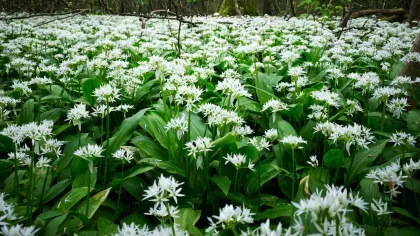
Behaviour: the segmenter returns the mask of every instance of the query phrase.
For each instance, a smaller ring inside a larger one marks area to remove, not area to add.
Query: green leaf
[[[252,173],[250,177],[247,182],[247,187],[246,189],[247,193],[251,194],[257,192],[259,188],[263,186],[265,183],[274,178],[280,173],[280,169],[277,167],[273,165],[269,164],[264,164],[259,167],[257,165],[256,171]],[[260,184],[262,186],[259,186],[259,182]]]
[[[128,118],[123,121],[119,129],[113,136],[109,141],[109,145],[108,150],[109,153],[112,153],[118,149],[122,145],[126,143],[130,138],[132,134],[137,127],[140,120],[143,116],[146,111],[150,109],[148,108],[141,110],[135,114],[131,117]],[[106,146],[106,141],[104,141],[102,145],[102,146]]]
[[[223,177],[218,175],[216,175],[211,178],[211,179],[223,192],[225,195],[226,197],[228,193],[231,185],[231,183],[230,179],[226,176]]]
[[[359,183],[360,187],[360,193],[363,198],[368,204],[370,206],[373,202],[374,198],[376,200],[380,198],[380,194],[378,184],[374,183],[373,180],[364,178],[366,179],[362,179]],[[363,219],[363,223],[371,225],[375,225],[375,218],[377,217],[373,217],[376,213],[369,207],[369,211],[367,213],[362,211],[361,212]]]
[[[104,217],[99,217],[97,221],[98,231],[98,232],[97,236],[107,236],[112,235],[117,232],[118,228],[118,225],[112,223],[111,221]]]
[[[96,194],[89,198],[89,204],[88,213],[89,211],[87,218],[85,214],[86,214],[87,201],[86,200],[80,204],[77,208],[76,212],[79,213],[87,219],[83,220],[77,215],[76,214],[77,218],[73,217],[72,219],[69,219],[65,222],[67,231],[70,234],[76,232],[82,228],[85,224],[83,221],[87,221],[92,218],[92,217],[107,197],[111,189],[112,188],[108,188]]]
[[[414,221],[418,224],[420,224],[420,220],[418,219],[409,212],[406,210],[402,208],[396,207],[392,207],[391,206],[390,211],[394,212],[398,214],[406,217],[409,218]]]
[[[241,97],[239,98],[238,99],[238,103],[240,107],[247,111],[250,111],[258,113],[261,112],[262,107],[259,103],[254,101],[251,99],[245,97]]]
[[[76,188],[71,190],[66,194],[58,201],[55,204],[53,208],[54,208],[65,211],[66,210],[68,210],[78,203],[79,201],[87,195],[87,187],[79,187],[81,188]]]
[[[179,175],[183,177],[186,177],[186,170],[182,168],[184,167],[179,166],[179,164],[173,161],[162,161],[158,159],[150,158],[143,158],[137,163],[147,163],[151,165],[155,166],[161,169],[165,170],[170,173]]]
[[[340,149],[330,149],[325,155],[323,158],[323,162],[326,167],[331,168],[338,168],[343,164],[344,160],[344,151]]]
[[[33,121],[34,119],[34,99],[29,99],[23,104],[22,109],[18,117],[17,124],[20,125],[29,123]]]
[[[142,179],[138,177],[131,177],[133,178],[126,179],[122,184],[122,188],[123,188],[140,202],[144,201],[143,200],[144,189],[148,187],[148,184]]]
[[[60,117],[64,110],[63,108],[53,108],[49,110],[40,114],[40,120],[53,120],[51,121],[56,122]]]
[[[367,171],[367,167],[369,167],[376,159],[382,152],[388,140],[384,139],[386,140],[380,140],[376,142],[376,143],[369,146],[369,149],[360,151],[356,153],[354,157],[353,166],[347,171],[349,182],[349,183],[353,183],[356,179],[357,175],[361,174]]]
[[[235,142],[236,140],[236,136],[231,133],[229,133],[224,136],[215,140],[212,142],[213,148],[213,150],[216,150],[220,148]]]
[[[191,125],[190,123],[191,130],[190,137],[191,135],[191,140],[195,140],[198,137],[211,137],[211,133],[209,129],[210,128],[207,128],[206,124],[201,117],[194,113],[192,113],[191,116]],[[189,114],[185,114],[187,118],[188,115]]]
[[[156,167],[150,166],[136,166],[133,171],[129,171],[131,172],[125,177],[124,176],[124,180],[125,180],[132,177],[142,174],[154,169]]]
[[[288,135],[292,135],[297,136],[297,134],[295,130],[292,125],[288,122],[284,120],[280,120],[278,121],[277,122],[277,126],[274,128],[277,128],[278,134],[278,139],[282,139],[284,137]]]
[[[88,187],[88,182],[89,176],[90,174],[90,186],[93,187],[95,186],[97,179],[97,168],[94,168],[93,170],[93,174],[89,169],[86,169],[82,172],[78,174],[74,180],[72,187],[73,189],[81,187]]]
[[[168,158],[168,152],[154,141],[148,137],[144,136],[135,136],[131,141],[131,143],[138,147],[140,154],[141,157],[148,157],[163,160],[167,160]]]
[[[404,65],[404,63],[402,62],[397,62],[399,63],[395,63],[391,68],[389,78],[391,80],[398,76],[399,75],[401,70]]]
[[[48,223],[46,227],[45,232],[44,232],[46,236],[54,236],[58,235],[58,230],[60,227],[60,226],[66,219],[68,215],[68,213],[64,214],[55,218]]]
[[[286,203],[282,203],[276,206],[271,209],[266,210],[262,213],[258,214],[254,217],[254,220],[259,220],[272,219],[280,217],[291,217],[293,213],[293,206],[290,204]]]
[[[168,140],[167,135],[168,135],[172,134],[168,132],[167,133],[165,128],[166,124],[166,123],[162,117],[160,116],[155,112],[151,112],[147,115],[146,115],[140,119],[139,123],[141,127],[145,130],[161,144],[161,146],[168,150],[170,146],[174,151],[176,147],[176,142],[175,137],[173,134],[173,139],[172,141]],[[168,145],[168,141],[169,141],[171,145]]]
[[[1,152],[7,153],[10,152],[14,152],[15,148],[15,144],[14,144],[13,140],[6,136],[4,136],[0,134],[0,148]]]
[[[152,80],[151,80],[142,85],[141,86],[141,87],[137,89],[135,96],[135,103],[141,102],[140,101],[141,99],[150,92],[150,89],[159,81],[156,79]]]
[[[95,89],[100,87],[102,83],[102,80],[98,78],[89,78],[85,80],[82,85],[83,93],[86,100],[87,101],[88,101],[90,105],[94,105],[94,101],[95,101],[94,97],[92,96]]]
[[[418,194],[420,194],[420,180],[413,178],[409,178],[405,181],[404,186],[404,187],[409,189],[414,192]],[[414,186],[414,190],[413,188]]]
[[[190,208],[183,208],[179,209],[178,217],[174,219],[175,224],[179,225],[182,230],[188,230],[189,227],[195,225],[199,219],[201,215],[201,211],[197,210],[197,211]]]
[[[280,76],[273,75],[269,75],[259,72],[258,73],[258,84],[256,79],[256,91],[258,99],[261,104],[265,103],[272,98],[277,98],[273,93],[273,87],[283,78]]]
[[[63,215],[64,214],[65,214],[64,212],[55,210],[51,210],[44,212],[40,214],[39,214],[37,218],[38,218],[42,220],[48,220],[48,219]]]
[[[420,111],[418,110],[411,110],[413,111],[409,111],[407,117],[407,125],[409,130],[412,131],[416,131],[416,132],[420,131]]]
[[[70,163],[72,160],[74,156],[74,152],[79,148],[79,135],[80,137],[80,146],[85,146],[88,142],[88,134],[78,134],[68,142],[64,148],[63,155],[64,155],[62,158],[58,159],[56,172],[59,173],[65,169]]]
[[[65,179],[59,182],[50,188],[48,190],[44,198],[44,204],[52,200],[58,196],[59,194],[64,192],[64,190],[71,186],[72,180],[73,179],[67,178],[69,179]]]

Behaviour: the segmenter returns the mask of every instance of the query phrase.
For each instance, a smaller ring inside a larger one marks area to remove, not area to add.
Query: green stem
[[[261,175],[260,168],[261,164],[260,163],[261,156],[259,153],[258,164],[258,211],[260,210],[261,202],[261,189],[260,191],[261,185]]]
[[[92,173],[89,169],[88,178],[88,186],[87,190],[86,203],[87,201],[86,208],[86,217],[89,218],[89,204],[90,200],[89,199],[90,195],[90,191],[91,183],[90,185],[91,179],[91,175]]]
[[[103,186],[106,186],[108,171],[109,153],[109,148],[110,130],[110,119],[109,104],[108,97],[106,100],[107,111],[106,122],[106,143],[107,141],[106,148],[105,165],[104,175],[104,179]]]
[[[29,182],[28,188],[27,191],[27,201],[28,203],[26,215],[28,219],[28,224],[31,224],[32,219],[32,206],[33,202],[32,195],[32,188],[33,170],[35,154],[35,141],[32,141],[32,148],[31,157],[28,174]]]
[[[296,167],[295,158],[295,150],[296,149],[292,148],[292,176],[293,174],[292,181],[292,201],[294,200],[295,196],[295,185],[296,175],[295,171]]]
[[[100,137],[100,142],[102,146],[103,140],[103,119],[101,116],[101,122]],[[99,176],[101,176],[100,173],[102,169],[102,158],[99,158],[99,166],[97,174]]]
[[[347,172],[345,180],[345,187],[348,188],[350,184],[350,177],[351,177],[350,173],[351,173],[354,161],[354,157],[351,157],[351,160],[348,171]]]
[[[417,197],[417,195],[415,191],[415,189],[412,178],[410,178],[410,182],[412,187],[415,200],[417,209],[417,214],[420,215],[420,206],[419,201]]]
[[[237,188],[237,182],[238,176],[239,168],[236,168],[236,171],[234,183],[234,192],[236,192]]]
[[[17,157],[17,146],[15,143],[14,157],[15,171],[14,175],[15,181],[15,192],[17,199],[18,204],[20,201],[20,191],[19,178],[18,173],[19,167]]]
[[[231,227],[231,228],[234,235],[235,236],[239,236],[238,232],[236,230],[235,226]]]
[[[174,225],[172,217],[170,213],[170,211],[169,207],[168,202],[165,202],[165,206],[167,210],[171,226],[172,231],[172,235],[175,236],[176,236],[175,228]]]
[[[39,205],[40,212],[42,212],[42,207],[44,194],[46,186],[46,184],[48,177],[50,169],[51,168],[47,167],[47,171],[44,181],[41,194],[40,198]]]
[[[122,165],[121,178],[119,188],[118,198],[117,203],[116,211],[116,215],[117,217],[119,207],[121,194],[122,188],[123,179],[124,167],[124,162],[123,160]]]
[[[383,98],[383,103],[384,103],[382,111],[381,120],[381,127],[380,131],[382,132],[383,130],[385,119],[385,115],[387,103],[387,98],[385,98],[384,100]]]

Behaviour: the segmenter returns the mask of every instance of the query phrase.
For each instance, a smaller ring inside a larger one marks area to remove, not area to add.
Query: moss
[[[257,5],[256,0],[238,0],[238,4],[242,15],[246,15],[255,16],[260,15],[258,8],[257,10]],[[219,13],[223,16],[232,16],[236,15],[236,12],[233,0],[224,0],[220,9]]]

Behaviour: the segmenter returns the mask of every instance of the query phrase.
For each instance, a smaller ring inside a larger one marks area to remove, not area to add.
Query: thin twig
[[[55,19],[43,22],[40,23],[34,26],[34,27],[38,27],[43,25],[51,23],[58,20],[61,20],[73,17],[77,15],[79,15],[85,12],[89,11],[89,9],[86,9],[82,10],[74,14],[60,18]]]

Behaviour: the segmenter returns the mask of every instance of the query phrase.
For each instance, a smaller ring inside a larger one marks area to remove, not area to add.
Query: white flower
[[[341,101],[338,94],[334,92],[328,91],[329,90],[325,87],[323,87],[323,89],[319,91],[315,91],[311,92],[311,97],[318,101],[319,101],[323,102],[329,106],[335,107],[339,107]]]
[[[284,139],[280,140],[281,143],[289,145],[292,149],[299,148],[304,148],[300,145],[303,144],[307,144],[307,141],[306,141],[301,137],[296,136],[292,135],[288,135],[284,137],[282,138]]]
[[[375,183],[379,183],[388,187],[390,191],[387,191],[387,193],[391,193],[395,198],[399,192],[400,194],[400,192],[396,190],[400,187],[403,187],[403,185],[407,176],[403,175],[400,165],[400,161],[398,158],[398,160],[385,167],[373,169],[366,175],[366,178],[373,179]]]
[[[409,163],[407,163],[403,165],[403,169],[404,173],[408,175],[409,177],[413,176],[413,175],[415,171],[420,169],[420,160],[416,162],[411,159],[411,157]]]
[[[250,144],[256,147],[256,149],[260,152],[264,150],[264,149],[269,150],[269,148],[271,145],[269,141],[264,137],[260,138],[260,139],[256,137],[252,137],[249,141]]]
[[[375,199],[373,199],[373,203],[371,203],[371,206],[372,210],[376,212],[378,216],[383,215],[390,214],[393,212],[388,211],[388,208],[387,203],[382,201],[382,199],[379,199],[378,201]]]
[[[313,155],[311,156],[310,157],[310,161],[307,161],[308,164],[315,168],[318,167],[319,163],[317,157],[318,156]]]
[[[73,125],[79,125],[80,127],[81,121],[81,120],[86,118],[90,117],[89,113],[86,109],[86,105],[84,104],[76,104],[73,108],[68,111],[67,118],[66,120],[70,121],[68,122],[73,122]]]
[[[177,137],[179,141],[185,133],[188,131],[188,122],[187,118],[183,115],[180,115],[182,116],[172,118],[167,124],[165,127],[166,131],[172,130],[176,131]]]
[[[114,152],[112,156],[117,159],[124,160],[122,161],[127,161],[129,163],[134,159],[133,155],[135,154],[129,149],[125,148],[120,148],[120,149]]]
[[[53,154],[58,157],[58,156],[62,155],[61,148],[60,150],[61,146],[65,143],[62,141],[60,141],[56,139],[49,139],[45,141],[41,147],[41,154],[49,154],[49,153]]]
[[[179,105],[185,104],[187,111],[191,110],[195,103],[201,101],[201,95],[203,92],[203,90],[193,85],[181,85],[177,90],[174,98],[175,102]]]
[[[249,135],[253,133],[253,130],[247,125],[243,125],[245,126],[234,126],[231,131],[234,135],[239,135],[237,136],[243,137]]]
[[[92,116],[97,116],[103,118],[107,115],[107,106],[104,104],[100,104],[102,105],[99,105],[93,108]],[[108,107],[109,109],[109,113],[110,113],[116,110],[116,108],[108,106],[110,107]]]
[[[255,171],[254,166],[254,165],[250,160],[247,165],[247,159],[245,155],[241,154],[235,154],[231,153],[233,154],[227,154],[227,156],[222,158],[226,160],[225,164],[229,163],[229,162],[233,164],[236,168],[237,169],[244,168],[248,168],[252,171]]]
[[[262,108],[262,111],[264,111],[270,108],[272,113],[283,110],[287,110],[289,109],[287,105],[288,104],[286,104],[279,100],[273,99],[271,99],[265,103]]]
[[[14,124],[10,124],[0,132],[0,134],[10,138],[11,139],[12,139],[15,144],[19,144],[23,141],[24,137],[24,133],[22,130],[22,128]]]
[[[309,107],[312,111],[312,113],[308,115],[308,119],[313,119],[318,121],[322,120],[326,120],[328,117],[328,110],[325,106],[313,104]]]
[[[137,225],[136,226],[133,222],[129,225],[125,223],[122,224],[122,227],[119,227],[117,233],[113,234],[113,236],[129,236],[150,235],[149,229],[148,228],[146,224],[141,228]]]
[[[264,134],[264,137],[272,141],[273,141],[277,138],[278,134],[276,129],[268,129],[270,130],[266,130]]]
[[[77,149],[74,153],[74,155],[75,155],[88,160],[98,157],[102,157],[102,154],[101,154],[103,151],[102,147],[95,144],[91,145],[91,144],[86,145],[88,146],[81,147]]]
[[[224,208],[220,209],[219,215],[218,216],[214,215],[212,216],[218,221],[212,224],[214,225],[212,228],[215,226],[222,225],[223,228],[228,228],[233,227],[238,224],[253,223],[253,219],[252,217],[255,213],[251,213],[249,209],[245,208],[244,206],[242,207],[237,206],[235,209],[233,205],[226,205]],[[207,218],[211,221],[212,222],[211,218]]]
[[[220,106],[208,103],[205,103],[200,106],[198,110],[199,112],[203,113],[204,116],[207,117],[207,122],[210,127],[215,126],[221,126],[231,125],[235,126],[244,124],[244,120],[234,111],[230,111],[222,108]]]
[[[172,197],[177,204],[177,197],[185,196],[179,192],[181,192],[182,188],[178,188],[178,187],[183,184],[175,180],[172,176],[168,178],[164,177],[162,173],[157,182],[155,181],[152,186],[149,187],[145,192],[143,200],[151,198],[153,198],[149,201],[158,202],[165,202],[169,201],[170,197],[171,199]]]
[[[398,145],[398,146],[403,144],[415,146],[416,140],[414,136],[408,133],[396,131],[396,133],[393,133],[389,141],[395,143],[394,146],[394,147]]]
[[[35,166],[38,168],[49,167],[50,167],[50,166],[49,162],[52,160],[46,157],[42,156],[38,159],[38,160]]]
[[[111,84],[104,84],[106,85],[102,85],[94,90],[93,95],[97,97],[98,102],[106,102],[106,101],[110,102],[114,102],[119,99],[120,93],[119,89],[110,85]]]
[[[392,96],[403,94],[406,94],[406,92],[399,88],[389,87],[381,87],[375,89],[373,95],[371,95],[375,98],[381,99],[380,101],[381,103],[383,99],[386,99]]]
[[[196,155],[200,153],[205,153],[211,151],[212,146],[213,147],[211,138],[205,137],[198,137],[195,141],[191,141],[185,144],[186,145],[186,149],[189,151],[188,156],[193,155],[195,159],[196,157]]]
[[[387,110],[392,113],[393,113],[393,117],[395,117],[398,119],[399,119],[403,111],[405,111],[405,108],[411,105],[408,105],[407,98],[393,98],[392,101],[391,99],[387,105]]]

